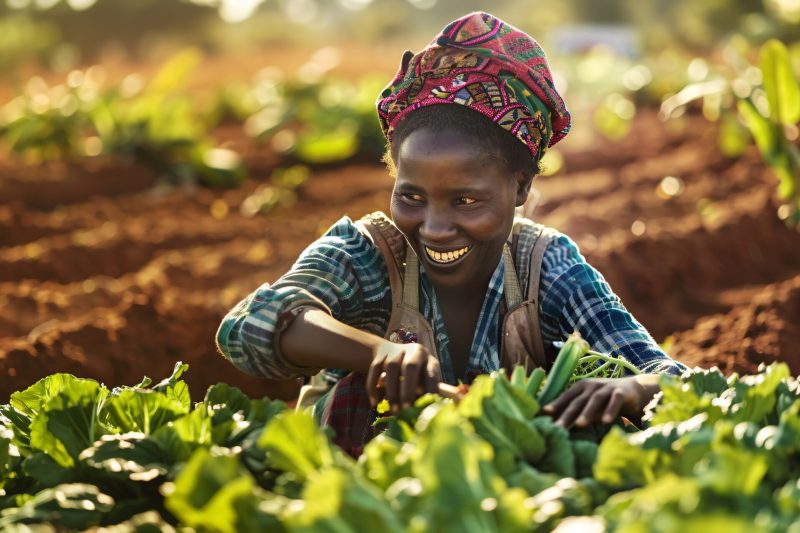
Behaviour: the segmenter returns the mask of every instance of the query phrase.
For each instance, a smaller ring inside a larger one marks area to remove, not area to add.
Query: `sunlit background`
[[[212,335],[222,315],[253,288],[284,273],[304,246],[345,213],[356,218],[369,210],[386,209],[391,183],[380,161],[385,147],[374,107],[378,93],[394,75],[404,49],[419,51],[449,22],[473,10],[487,10],[539,39],[548,54],[556,83],[573,115],[572,133],[545,155],[541,195],[532,197],[525,211],[570,234],[659,341],[681,353],[699,354],[679,339],[704,315],[734,310],[752,282],[765,284],[795,272],[795,233],[783,232],[800,221],[800,153],[797,122],[800,117],[800,0],[561,0],[557,1],[393,0],[2,0],[0,7],[0,343],[0,375],[8,375],[6,393],[48,371],[92,372],[112,382],[138,380],[152,353],[163,369],[179,358],[192,362],[191,379],[201,386],[223,374],[237,380],[246,378],[216,354]],[[726,231],[757,241],[772,252],[730,244]],[[120,353],[113,364],[94,364],[109,345]],[[751,267],[729,270],[732,261]],[[262,386],[250,380],[250,392]]]
[[[118,123],[132,120],[119,115],[147,113],[142,92],[160,67],[166,65],[161,89],[151,88],[150,108],[159,108],[166,93],[175,105],[167,119],[153,119],[160,127],[149,127],[162,141],[155,157],[171,161],[168,139],[200,143],[205,132],[226,119],[241,120],[248,135],[308,162],[328,162],[357,156],[377,159],[383,146],[370,109],[378,91],[391,76],[404,49],[420,50],[446,23],[472,10],[487,9],[486,2],[447,0],[66,0],[6,0],[0,11],[0,67],[2,71],[0,129],[12,151],[30,160],[130,152],[147,140],[133,138],[96,115],[116,116]],[[800,0],[622,1],[567,0],[556,2],[506,1],[491,2],[491,12],[535,36],[543,44],[554,66],[556,81],[577,120],[565,148],[586,146],[597,133],[613,139],[625,137],[638,105],[656,106],[691,84],[701,84],[671,103],[670,113],[679,113],[686,102],[704,97],[704,111],[710,120],[719,119],[727,97],[749,97],[760,82],[760,72],[753,63],[758,47],[771,37],[791,44],[800,34]],[[37,117],[55,112],[59,123],[43,127],[22,126],[18,120],[28,112]],[[725,146],[727,151],[739,150],[744,132],[727,122]],[[217,152],[203,156],[222,167],[235,163],[236,157]],[[201,163],[178,172],[202,174]],[[800,61],[797,46],[790,49],[795,68]],[[549,160],[551,173],[558,165],[558,152]],[[129,109],[138,97],[140,110]],[[192,99],[179,97],[191,89]]]

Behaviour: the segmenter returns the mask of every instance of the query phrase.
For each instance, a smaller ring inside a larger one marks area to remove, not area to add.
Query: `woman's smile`
[[[446,266],[452,266],[461,262],[473,248],[473,246],[467,246],[451,250],[446,250],[438,249],[423,245],[423,248],[430,261],[437,265]]]

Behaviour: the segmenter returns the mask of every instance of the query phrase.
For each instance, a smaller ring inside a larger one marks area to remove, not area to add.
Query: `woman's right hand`
[[[423,345],[414,343],[406,344],[399,344],[386,341],[379,346],[367,373],[366,388],[373,408],[385,398],[389,402],[391,413],[396,414],[400,409],[408,407],[421,395],[429,392],[433,393],[437,391],[437,386],[441,379],[441,370],[438,360]]]

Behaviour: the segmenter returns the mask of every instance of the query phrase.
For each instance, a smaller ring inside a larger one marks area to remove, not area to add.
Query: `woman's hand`
[[[618,378],[592,378],[579,381],[569,388],[553,401],[543,407],[544,414],[551,415],[557,423],[567,428],[571,426],[584,427],[594,423],[611,424],[619,415],[638,420],[641,416],[644,408],[658,391],[658,374],[643,374],[641,375]]]
[[[366,389],[374,408],[384,397],[390,404],[391,413],[395,414],[401,409],[409,406],[422,394],[437,391],[437,385],[441,380],[441,372],[439,363],[435,356],[431,355],[425,346],[416,343],[402,344],[387,342],[379,346],[368,371],[366,379]]]

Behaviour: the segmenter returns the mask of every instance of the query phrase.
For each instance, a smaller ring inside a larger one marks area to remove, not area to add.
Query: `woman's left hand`
[[[543,407],[543,413],[552,416],[558,424],[568,428],[572,426],[585,427],[595,423],[611,424],[620,415],[636,420],[640,418],[644,408],[658,391],[658,374],[642,374],[640,375],[617,378],[591,378],[579,381],[569,388],[553,401]]]

